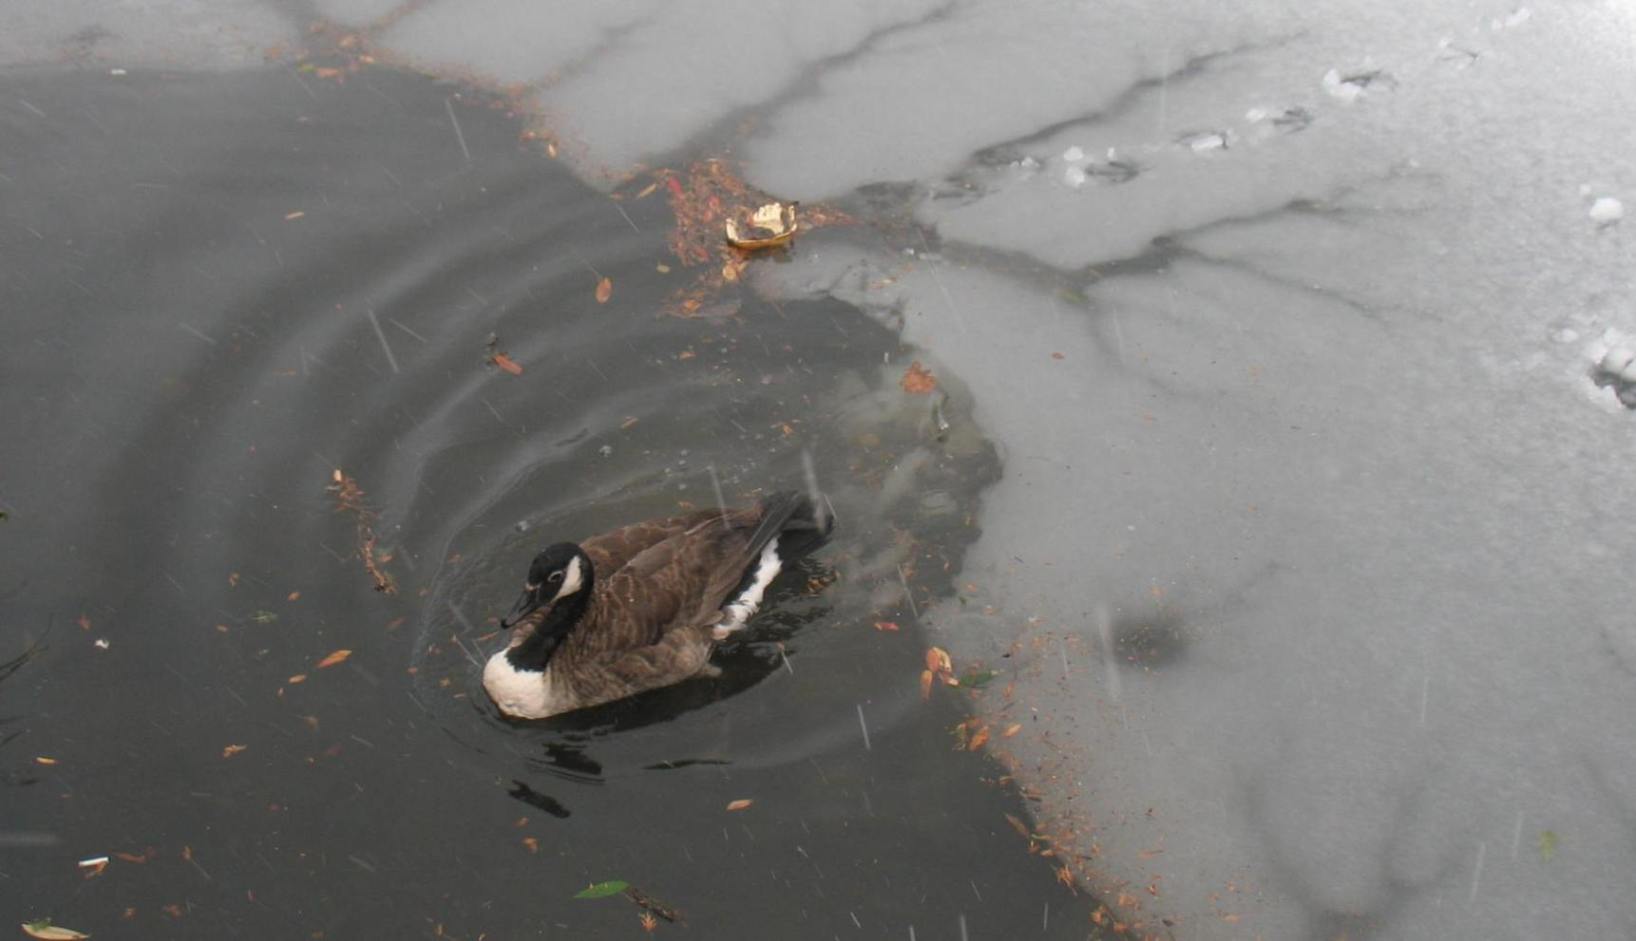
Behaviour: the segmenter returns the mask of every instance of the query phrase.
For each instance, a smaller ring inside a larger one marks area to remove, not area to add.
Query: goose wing
[[[658,518],[628,525],[586,540],[580,544],[592,562],[597,578],[610,577],[637,555],[663,541],[682,533],[706,520],[720,517],[719,510],[702,510],[675,516]]]

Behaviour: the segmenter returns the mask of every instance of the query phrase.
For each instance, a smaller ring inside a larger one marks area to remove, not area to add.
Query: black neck
[[[592,577],[588,560],[582,560],[582,587],[567,598],[555,602],[542,612],[528,620],[538,619],[534,631],[523,642],[508,650],[507,658],[516,669],[544,671],[548,663],[563,642],[578,624],[589,603],[592,586]]]

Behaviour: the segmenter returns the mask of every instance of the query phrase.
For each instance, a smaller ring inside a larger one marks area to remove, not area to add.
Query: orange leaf
[[[513,375],[521,375],[524,371],[522,366],[503,353],[496,353],[491,357],[491,362],[503,370]]]
[[[299,684],[305,681],[307,678],[306,674],[295,674],[288,678],[287,682],[292,685]]]
[[[86,614],[81,614],[76,622],[82,630],[89,630],[93,624]]]
[[[317,668],[324,669],[342,663],[350,657],[351,651],[347,649],[340,649],[333,652],[318,662]]]
[[[912,394],[928,394],[937,388],[935,377],[916,360],[912,362],[900,381],[900,385],[905,392]]]
[[[531,854],[539,852],[539,843],[537,838],[529,836],[523,838],[522,842]]]
[[[600,304],[606,304],[611,297],[613,288],[611,279],[607,277],[603,277],[598,283],[595,293],[596,301]]]
[[[1021,730],[1022,726],[1021,724],[1013,724],[1008,726],[1003,733],[1003,737],[1009,738],[1017,734]]]
[[[301,591],[292,591],[287,597],[287,601],[292,602],[297,601],[301,598]]]
[[[925,657],[926,668],[933,672],[952,671],[952,665],[948,654],[939,647],[933,646],[928,648]]]
[[[887,621],[878,621],[874,623],[874,627],[877,631],[888,632],[896,632],[900,630],[898,623]]]
[[[931,670],[926,670],[921,673],[920,681],[921,695],[923,700],[929,699],[930,692],[933,680],[933,674]]]
[[[978,730],[970,739],[967,746],[968,750],[975,751],[988,741],[989,737],[989,727],[985,725]]]
[[[730,802],[725,808],[729,811],[737,811],[745,809],[749,807],[753,804],[753,800],[747,799],[738,799]]]
[[[228,758],[246,750],[248,746],[237,744],[230,744],[223,749],[222,757]]]
[[[36,763],[43,766],[52,766],[58,763],[57,759],[44,756],[39,756],[35,758]]]

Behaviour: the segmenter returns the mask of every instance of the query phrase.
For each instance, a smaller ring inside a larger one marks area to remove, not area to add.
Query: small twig
[[[661,902],[633,887],[627,887],[623,892],[630,900],[640,908],[653,914],[671,923],[684,923],[682,913],[665,905]]]

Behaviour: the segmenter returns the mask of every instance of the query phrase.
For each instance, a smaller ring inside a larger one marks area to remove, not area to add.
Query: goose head
[[[589,589],[591,578],[590,560],[578,546],[572,543],[559,543],[548,547],[537,554],[531,563],[522,594],[512,609],[500,622],[500,626],[507,629],[515,626],[541,607],[557,603]]]

